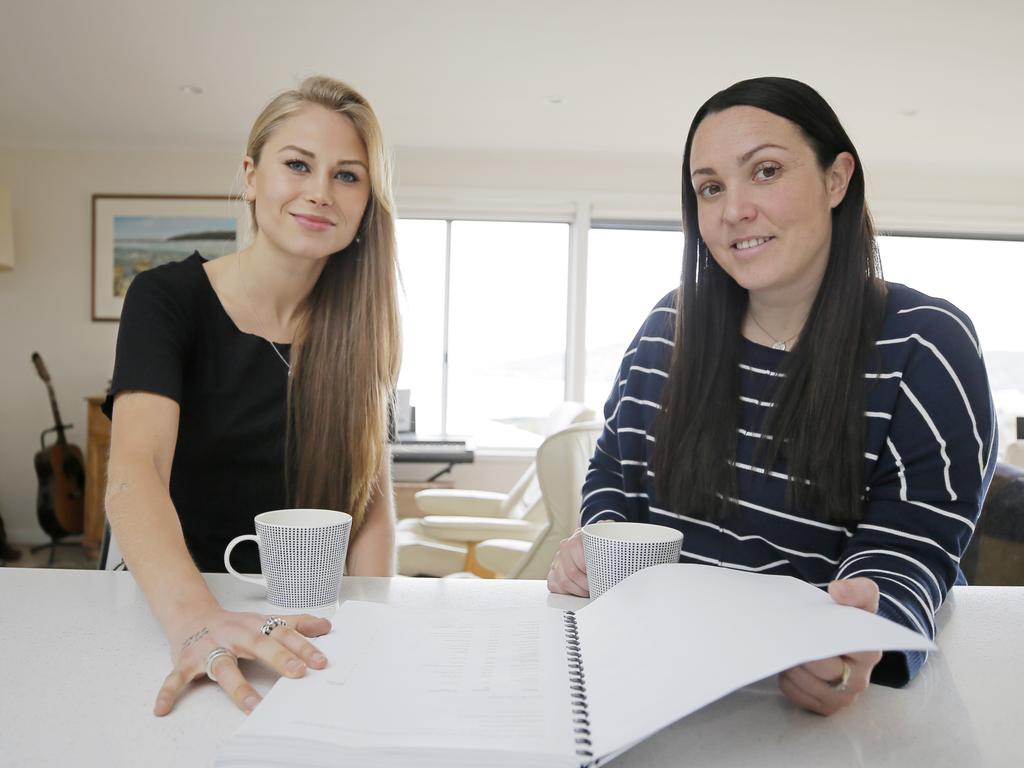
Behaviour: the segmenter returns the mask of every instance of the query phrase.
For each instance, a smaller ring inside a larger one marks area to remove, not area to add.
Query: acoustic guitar
[[[35,456],[35,468],[39,484],[37,499],[37,517],[42,528],[54,541],[65,536],[82,532],[84,525],[84,484],[85,476],[82,452],[77,446],[68,443],[65,432],[73,425],[65,425],[62,421],[49,373],[40,355],[33,352],[32,361],[40,377],[46,384],[55,425],[43,431],[40,436],[40,449]],[[49,433],[56,433],[56,440],[47,446],[46,438]]]

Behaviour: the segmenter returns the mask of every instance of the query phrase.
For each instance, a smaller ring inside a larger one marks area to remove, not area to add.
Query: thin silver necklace
[[[796,340],[800,334],[800,330],[790,338],[785,340],[781,340],[777,338],[766,329],[757,319],[752,309],[748,305],[748,314],[758,328],[773,340],[772,349],[776,350],[785,351],[789,350],[789,344]]]
[[[285,366],[290,377],[292,373],[292,369],[288,360],[283,356],[275,343],[269,339],[269,335],[266,331],[263,325],[247,287],[244,276],[244,271],[241,261],[241,252],[236,252],[236,259],[241,283],[248,302],[248,306],[255,319],[261,335],[270,345],[277,356]]]

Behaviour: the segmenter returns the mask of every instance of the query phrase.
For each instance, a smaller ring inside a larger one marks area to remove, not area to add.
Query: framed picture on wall
[[[247,211],[243,202],[225,197],[97,194],[92,196],[92,320],[97,321],[119,321],[125,293],[134,277],[141,272],[166,263],[183,260],[197,250],[208,260],[234,251],[239,247],[247,220]]]

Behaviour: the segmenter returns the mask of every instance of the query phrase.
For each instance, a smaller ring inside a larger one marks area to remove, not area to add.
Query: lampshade
[[[14,268],[14,255],[13,222],[10,193],[6,189],[0,188],[0,271],[6,271]]]

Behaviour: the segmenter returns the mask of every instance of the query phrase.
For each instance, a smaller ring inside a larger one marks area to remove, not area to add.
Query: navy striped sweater
[[[802,510],[786,509],[787,474],[755,466],[754,453],[768,407],[763,394],[787,353],[743,340],[740,369],[741,425],[736,469],[738,498],[732,500],[734,514],[725,526],[663,508],[656,497],[653,470],[654,428],[674,344],[676,291],[666,296],[654,308],[623,358],[617,381],[605,408],[605,424],[584,485],[581,521],[622,520],[670,525],[684,531],[681,561],[793,576],[824,588],[832,579],[862,576],[875,580],[881,592],[879,614],[933,638],[935,614],[953,583],[965,583],[958,564],[972,534],[995,464],[995,417],[983,359],[970,319],[953,305],[898,284],[890,284],[885,315],[877,343],[880,368],[865,373],[873,382],[867,394],[864,474],[865,506],[862,521],[846,527],[822,522]],[[900,686],[914,676],[925,659],[924,653],[885,654],[872,680]]]

